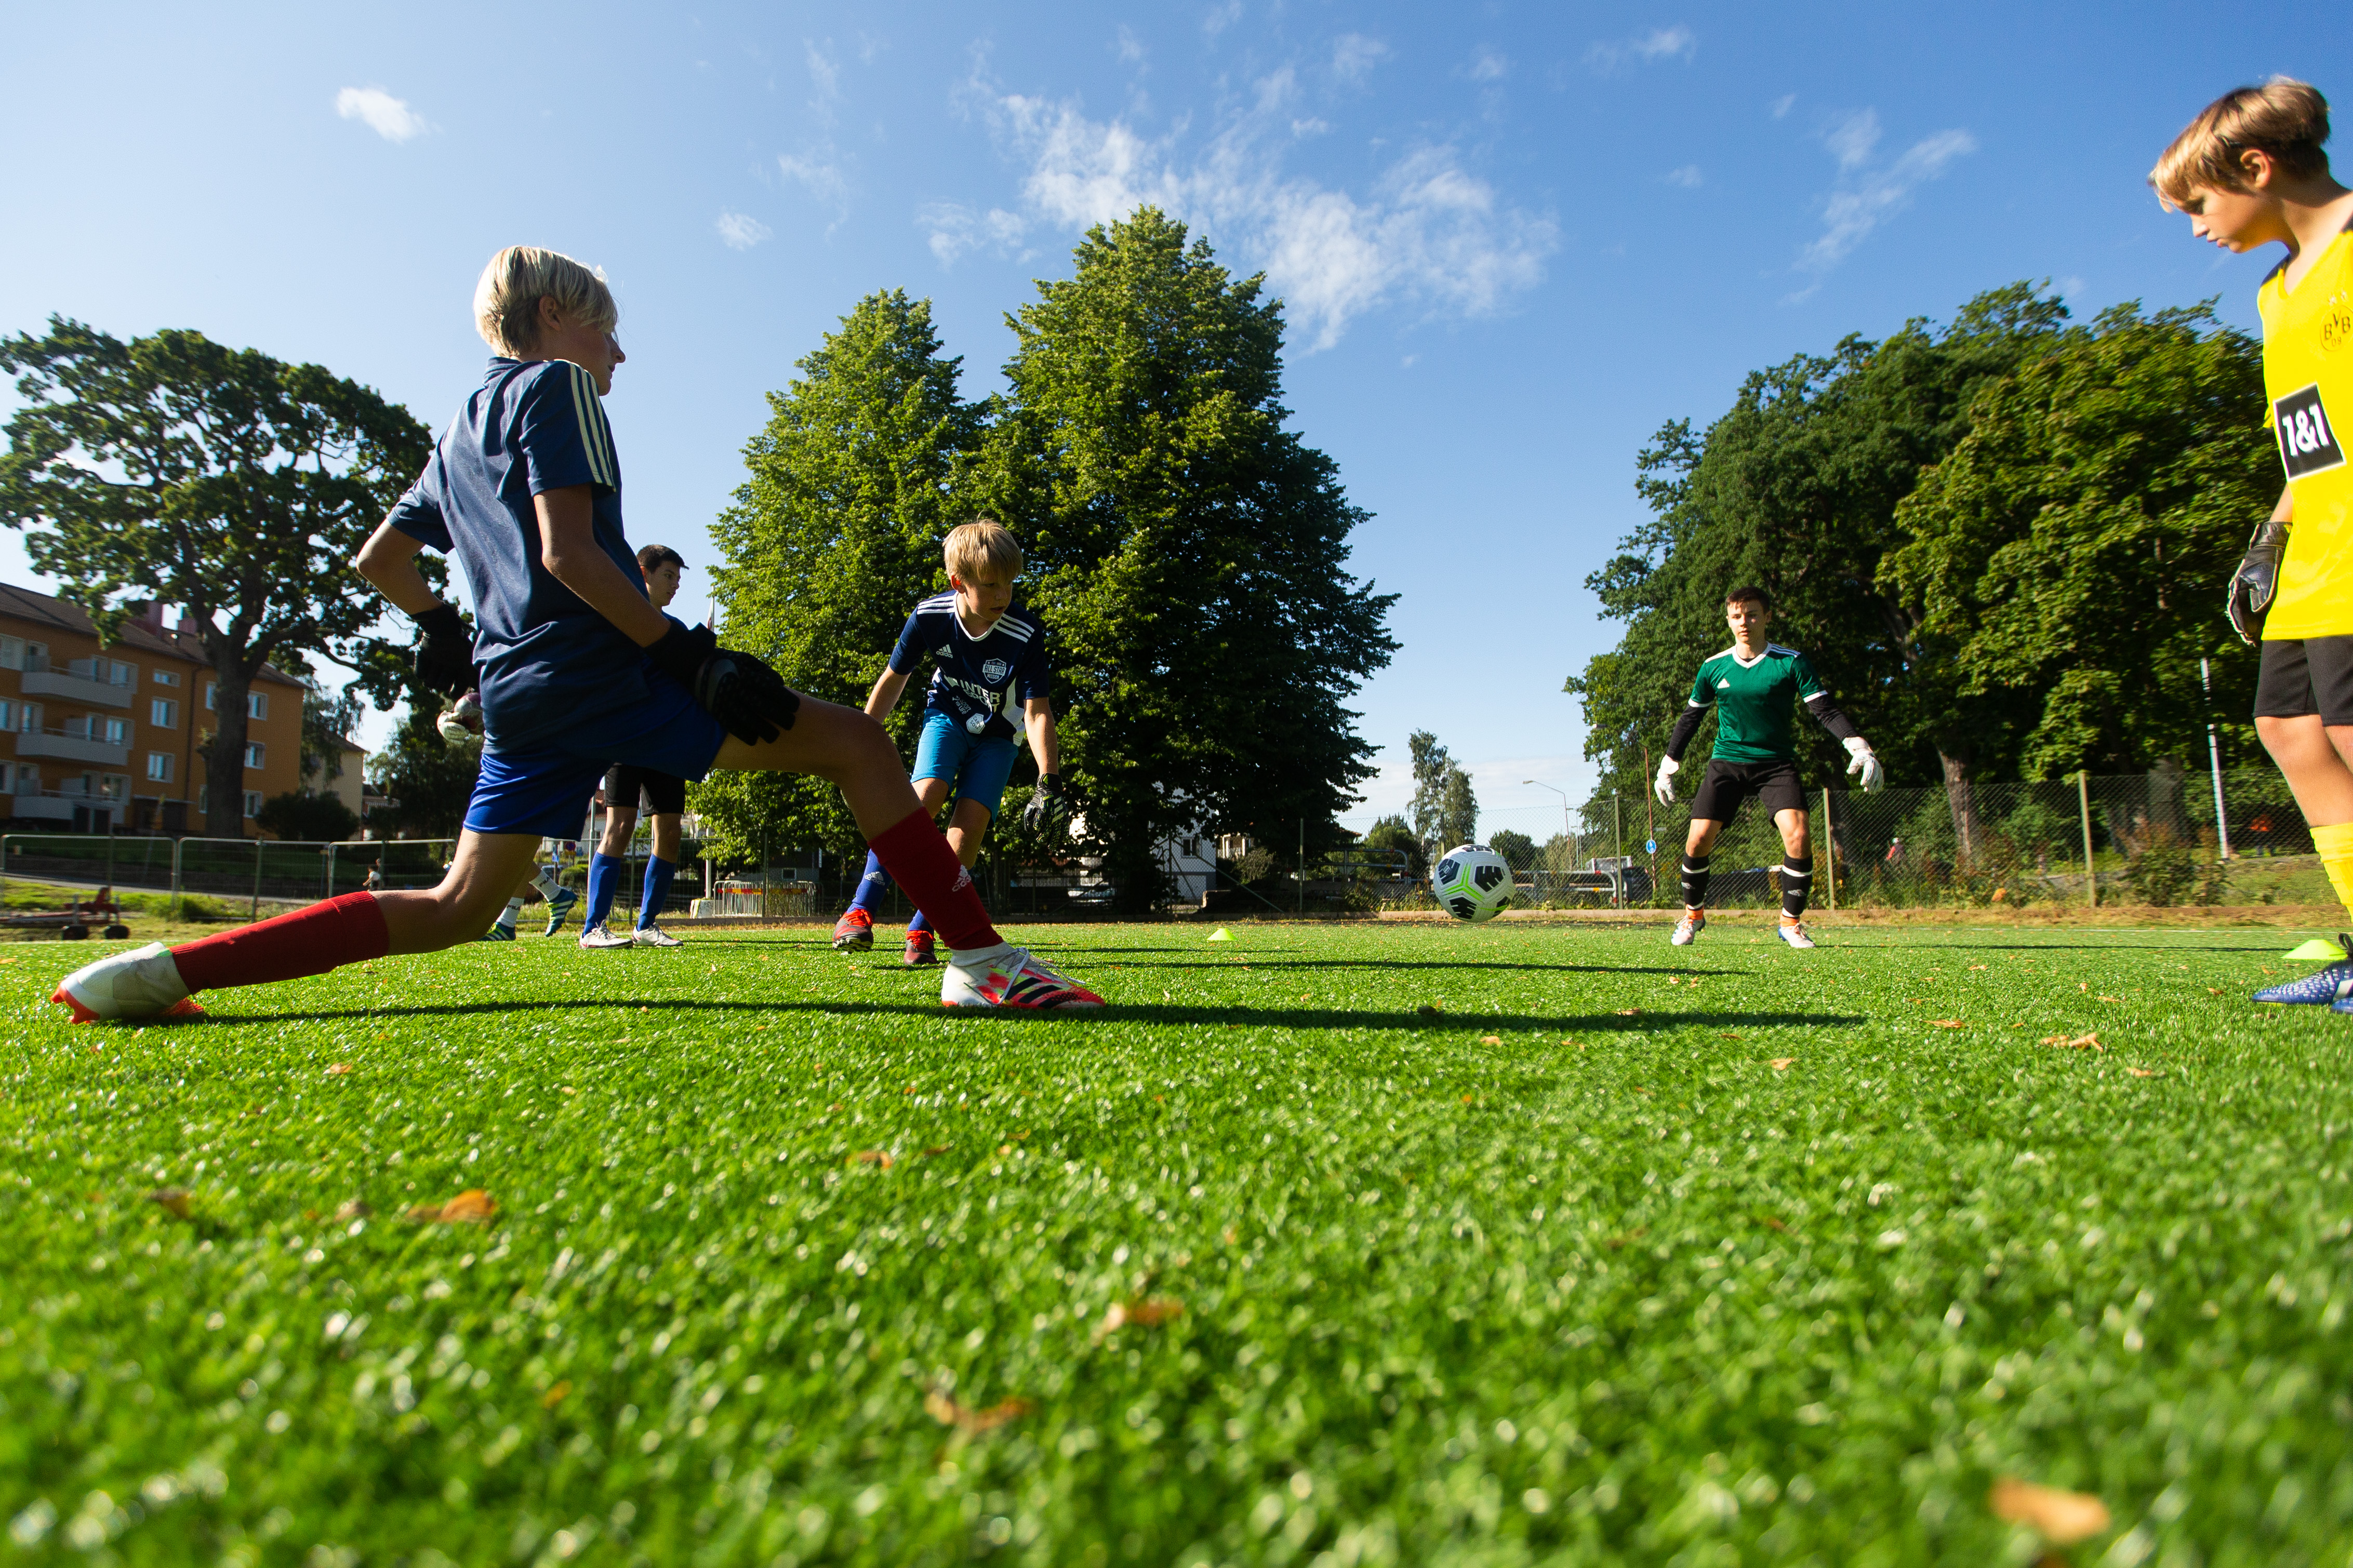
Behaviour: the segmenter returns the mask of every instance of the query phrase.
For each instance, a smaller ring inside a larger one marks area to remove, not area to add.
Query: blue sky
[[[623,304],[624,366],[611,401],[633,538],[676,542],[698,566],[771,390],[862,293],[894,285],[930,298],[973,396],[993,389],[1032,279],[1064,276],[1082,229],[1151,198],[1194,223],[1238,271],[1264,270],[1290,308],[1289,399],[1304,437],[1335,456],[1354,500],[1376,515],[1356,540],[1359,573],[1402,595],[1392,626],[1404,648],[1358,700],[1385,771],[1355,822],[1402,804],[1404,736],[1430,728],[1472,769],[1488,828],[1557,824],[1546,783],[1581,796],[1592,777],[1564,678],[1615,639],[1581,584],[1636,519],[1633,455],[1663,420],[1719,414],[1748,369],[1954,308],[1985,287],[2049,277],[2081,316],[2124,299],[2172,305],[2220,294],[2224,317],[2249,328],[2263,261],[2211,252],[2156,206],[2142,181],[2154,154],[2195,110],[2227,87],[2285,70],[2353,104],[2353,35],[2304,7],[2116,6],[1382,5],[1211,0],[1172,5],[617,7],[14,6],[0,33],[14,61],[0,263],[0,331],[37,331],[56,311],[127,336],[176,325],[366,381],[438,428],[479,374],[467,301],[481,261],[502,243],[547,244],[605,267]],[[16,535],[0,532],[0,575],[33,581]]]

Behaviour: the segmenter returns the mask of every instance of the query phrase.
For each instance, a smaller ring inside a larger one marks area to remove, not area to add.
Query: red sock
[[[886,871],[924,915],[951,950],[962,952],[997,946],[1002,941],[989,919],[966,868],[963,867],[926,813],[919,809],[869,842]]]
[[[387,927],[374,894],[363,891],[345,895],[290,913],[173,948],[172,955],[184,983],[191,992],[276,982],[322,973],[347,963],[385,956],[389,944]]]

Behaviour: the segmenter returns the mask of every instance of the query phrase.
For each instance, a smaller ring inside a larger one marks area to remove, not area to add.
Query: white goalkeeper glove
[[[1675,794],[1672,776],[1679,772],[1680,763],[1672,757],[1662,756],[1654,782],[1654,795],[1661,806],[1671,807],[1675,804]]]
[[[1860,786],[1866,793],[1874,793],[1882,787],[1883,781],[1883,768],[1864,738],[1858,736],[1847,739],[1843,743],[1852,756],[1846,771],[1851,774],[1860,774]]]

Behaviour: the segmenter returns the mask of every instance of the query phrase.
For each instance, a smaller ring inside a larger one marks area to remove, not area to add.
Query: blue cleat
[[[2353,996],[2339,997],[2331,1005],[2331,1009],[2334,1013],[2353,1016]]]
[[[550,937],[555,935],[571,911],[579,903],[580,894],[570,887],[560,887],[555,894],[548,900],[548,919],[543,936]]]
[[[2302,979],[2280,984],[2254,993],[2251,1000],[2260,1003],[2320,1005],[2339,1004],[2353,993],[2353,962],[2330,964]]]
[[[512,927],[501,924],[495,924],[477,940],[481,942],[512,942],[517,940],[516,931]]]

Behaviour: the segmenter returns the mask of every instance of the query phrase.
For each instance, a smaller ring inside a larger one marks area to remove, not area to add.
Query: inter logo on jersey
[[[2291,480],[2341,467],[2347,462],[2345,451],[2334,431],[2316,383],[2277,399],[2274,405],[2275,430],[2285,472]]]

